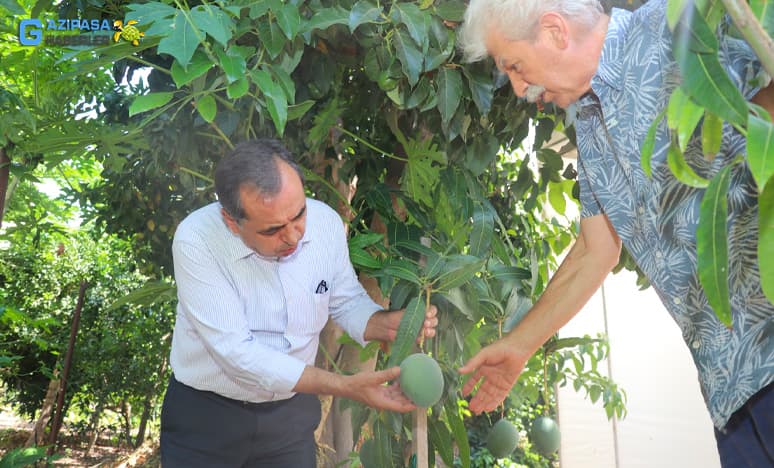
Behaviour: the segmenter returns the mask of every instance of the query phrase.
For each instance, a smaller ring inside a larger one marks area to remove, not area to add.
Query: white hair
[[[531,40],[535,38],[537,22],[545,12],[555,12],[572,21],[590,28],[595,25],[604,11],[600,0],[471,0],[457,34],[457,44],[463,53],[464,61],[473,62],[481,60],[487,56],[486,41],[487,34],[494,28],[510,40]]]

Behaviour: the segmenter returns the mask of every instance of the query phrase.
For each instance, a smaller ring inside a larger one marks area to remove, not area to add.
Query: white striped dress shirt
[[[186,385],[241,401],[262,402],[289,398],[306,365],[314,365],[321,331],[330,315],[354,339],[362,344],[365,327],[370,316],[382,307],[372,301],[358,281],[350,261],[343,223],[337,213],[322,202],[307,198],[306,231],[293,255],[279,259],[262,257],[246,246],[238,236],[230,232],[222,218],[219,203],[210,204],[190,214],[178,226],[173,243],[174,272],[178,290],[178,305],[170,359],[175,378]]]

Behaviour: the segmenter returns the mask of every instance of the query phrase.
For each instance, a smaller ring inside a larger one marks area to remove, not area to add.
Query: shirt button
[[[673,300],[673,303],[676,305],[680,305],[682,302],[680,298],[679,297],[675,297]]]
[[[694,340],[691,345],[694,349],[698,349],[700,346],[700,342],[697,338],[697,340]]]
[[[644,207],[640,206],[638,209],[639,214],[644,214],[645,210]]]

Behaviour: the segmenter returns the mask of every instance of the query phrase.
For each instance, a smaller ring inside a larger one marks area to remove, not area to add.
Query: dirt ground
[[[60,448],[57,453],[63,456],[54,462],[54,466],[60,467],[123,468],[156,468],[160,466],[158,455],[158,442],[150,439],[136,450],[128,447],[116,447],[105,438],[99,438],[88,456],[84,453],[89,442],[80,440],[63,430],[60,434]],[[1,408],[0,413],[0,457],[9,450],[24,445],[32,431],[33,424],[21,418],[6,408]]]

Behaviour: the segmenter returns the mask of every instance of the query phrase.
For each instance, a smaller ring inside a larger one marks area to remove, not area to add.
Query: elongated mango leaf
[[[371,269],[378,269],[382,267],[382,263],[367,252],[359,248],[353,248],[350,246],[349,254],[351,262],[354,266],[359,267]]]
[[[459,453],[459,458],[462,468],[470,468],[470,446],[466,429],[462,418],[457,407],[457,401],[450,399],[446,399],[444,406],[444,414],[448,423],[457,446]]]
[[[452,435],[449,429],[443,421],[437,418],[428,418],[428,433],[431,451],[436,452],[441,458],[446,466],[454,466],[453,440]]]
[[[765,186],[765,188],[759,197],[759,230],[758,257],[762,288],[769,301],[774,303],[774,177],[772,177]]]
[[[494,214],[482,205],[477,205],[473,215],[473,226],[470,235],[469,244],[470,246],[469,253],[476,257],[481,257],[486,255],[489,251],[494,233]]]
[[[380,467],[391,468],[395,466],[392,454],[393,450],[392,446],[393,440],[393,431],[388,428],[384,422],[378,419],[373,426],[373,437],[376,443],[376,458],[378,461]]]
[[[691,4],[691,0],[668,0],[667,3],[666,16],[667,14],[667,23],[670,30],[674,30],[677,24],[680,19],[685,8]]]
[[[137,96],[129,107],[129,115],[130,117],[162,106],[168,103],[175,94],[172,92],[158,92]]]
[[[114,310],[125,305],[146,306],[169,301],[177,299],[177,291],[175,286],[166,282],[160,281],[151,281],[123,296],[117,299],[108,306],[105,310],[106,312]]]
[[[770,36],[774,36],[774,3],[768,0],[749,0],[750,8],[765,30]]]
[[[486,260],[470,255],[453,255],[446,258],[446,264],[442,273],[438,276],[434,282],[438,290],[444,291],[461,286],[474,277],[477,272],[481,270]]]
[[[774,175],[774,125],[766,120],[750,115],[748,123],[749,123],[747,139],[747,157],[749,166],[758,186],[759,192],[763,192],[766,184]]]
[[[680,88],[676,88],[672,93],[667,110],[667,121],[669,128],[677,131],[679,145],[682,151],[685,151],[686,147],[696,128],[704,112],[703,108],[694,104],[691,100]]]
[[[395,259],[389,259],[384,265],[381,271],[381,274],[400,278],[415,284],[420,285],[422,284],[417,273],[417,267],[413,264],[405,260]]]
[[[667,110],[666,109],[659,113],[651,124],[641,147],[641,166],[644,172],[648,177],[652,177],[652,169],[651,164],[652,156],[655,145],[656,134],[658,127],[666,114]]]
[[[708,186],[709,182],[708,180],[700,176],[688,165],[680,148],[673,142],[670,146],[668,151],[667,158],[668,166],[677,179],[687,185],[697,188],[704,188]]]
[[[697,231],[697,251],[699,279],[709,303],[719,320],[730,328],[732,324],[732,319],[730,306],[728,282],[727,216],[727,194],[733,165],[729,165],[724,168],[711,180],[702,200],[700,208],[700,219]]]
[[[716,38],[703,17],[692,8],[683,15],[674,32],[674,54],[680,68],[683,79],[681,89],[698,104],[719,116],[724,120],[741,127],[745,127],[747,119],[747,102],[729,77],[720,63],[717,52],[718,47]],[[686,14],[692,11],[696,14]]]
[[[710,161],[714,159],[715,155],[719,152],[722,140],[722,131],[723,121],[716,115],[708,111],[706,111],[702,126],[702,149],[706,159]]]
[[[410,354],[419,335],[425,316],[425,305],[420,295],[409,301],[399,325],[396,338],[391,347],[391,353],[387,363],[387,367],[397,366]]]

